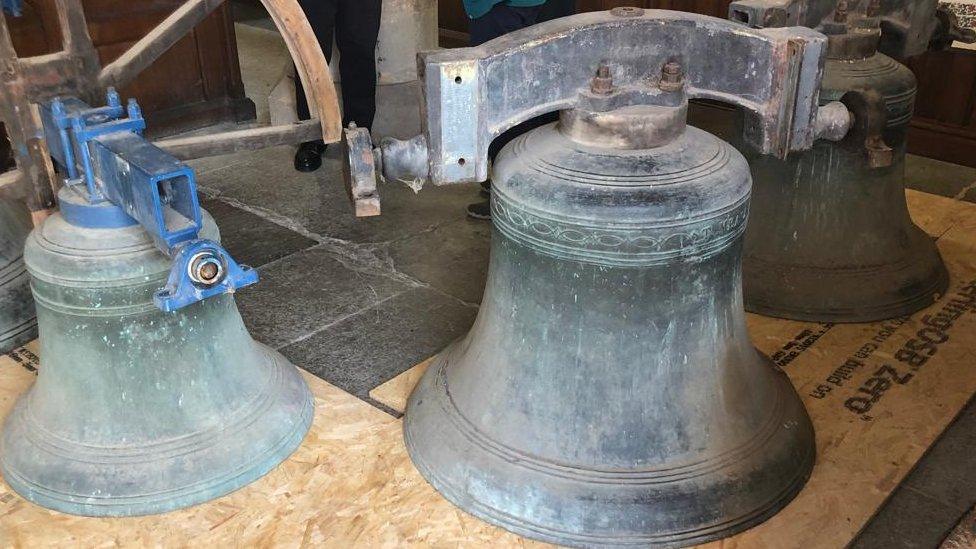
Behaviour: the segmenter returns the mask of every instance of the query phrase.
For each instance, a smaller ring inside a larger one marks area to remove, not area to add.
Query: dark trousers
[[[341,84],[343,115],[343,128],[350,122],[355,122],[357,126],[370,129],[373,123],[376,107],[376,76],[375,53],[381,13],[381,0],[298,0],[301,5],[327,60],[331,62],[333,37],[340,52],[339,69]],[[300,120],[310,119],[309,107],[300,79],[296,78],[297,113]]]
[[[469,22],[470,38],[470,45],[475,46],[509,33],[535,24],[540,21],[543,6],[525,7],[519,7],[509,6],[503,2],[496,5],[487,13],[480,17],[473,19]],[[558,120],[558,113],[553,112],[542,115],[523,122],[505,131],[494,139],[489,146],[488,155],[489,159],[493,161],[504,146],[517,137],[531,130]]]

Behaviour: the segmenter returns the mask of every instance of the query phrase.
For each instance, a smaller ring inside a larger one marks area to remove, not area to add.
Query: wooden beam
[[[327,143],[335,143],[341,140],[342,121],[339,109],[337,95],[325,57],[301,7],[296,0],[261,0],[286,43],[305,91],[313,97],[321,127],[321,138]]]
[[[5,78],[0,79],[0,118],[3,122],[14,153],[19,175],[11,175],[7,178],[26,176],[27,180],[26,184],[16,183],[19,188],[11,187],[7,185],[0,187],[4,194],[11,193],[21,196],[26,202],[31,211],[38,211],[52,207],[54,203],[53,185],[54,175],[48,151],[43,139],[43,131],[37,116],[36,105],[31,104],[23,89],[23,79],[20,73],[20,62],[12,44],[5,18],[0,15],[0,66],[5,72]]]
[[[59,26],[61,31],[63,50],[73,54],[83,54],[94,53],[94,47],[88,29],[83,7],[80,0],[55,0],[55,9],[57,13]]]
[[[63,82],[59,85],[32,80],[25,75],[25,79],[31,87],[28,91],[32,102],[58,95],[70,93],[77,95],[82,99],[91,102],[101,99],[102,91],[98,86],[97,75],[101,66],[98,56],[89,33],[84,11],[81,0],[54,0],[62,40],[63,56],[67,61],[57,66],[63,70]]]
[[[322,138],[321,125],[317,118],[293,124],[270,126],[199,136],[165,139],[153,143],[181,160],[187,160],[283,145],[296,144]]]
[[[114,61],[103,68],[98,77],[99,84],[104,87],[120,87],[130,82],[218,7],[222,4],[224,0],[188,0]]]
[[[0,174],[0,196],[8,198],[22,198],[23,188],[22,186],[24,179],[23,173],[18,169],[14,169]]]

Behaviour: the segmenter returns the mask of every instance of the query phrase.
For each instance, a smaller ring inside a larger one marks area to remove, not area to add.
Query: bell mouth
[[[643,150],[657,148],[671,143],[683,134],[687,125],[688,102],[683,98],[676,106],[631,105],[605,112],[597,112],[582,108],[574,108],[561,111],[558,126],[559,131],[572,141],[587,146],[623,150]]]

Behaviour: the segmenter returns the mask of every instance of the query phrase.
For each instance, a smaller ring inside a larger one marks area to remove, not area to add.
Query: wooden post
[[[320,122],[316,119],[290,124],[253,128],[210,135],[166,139],[153,143],[179,159],[186,160],[250,150],[256,150],[275,146],[293,144],[319,139],[322,135]]]
[[[222,4],[224,0],[188,0],[114,61],[103,68],[98,76],[98,83],[104,87],[114,86],[121,87],[130,82],[218,7]]]

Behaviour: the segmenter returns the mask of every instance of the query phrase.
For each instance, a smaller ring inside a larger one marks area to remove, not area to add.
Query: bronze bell
[[[32,224],[23,205],[0,199],[0,354],[6,353],[34,339],[37,333],[34,305],[30,294],[29,279],[22,259],[24,242]]]
[[[752,346],[747,330],[741,292],[741,253],[752,185],[746,160],[729,144],[686,123],[688,97],[722,98],[752,112],[751,140],[772,153],[812,144],[816,102],[796,90],[817,89],[824,37],[805,29],[771,32],[745,30],[722,20],[683,13],[630,8],[557,19],[472,48],[423,55],[425,134],[405,142],[385,139],[362,174],[376,166],[386,178],[426,178],[437,184],[476,181],[486,173],[485,149],[494,135],[554,105],[561,111],[559,122],[533,130],[508,144],[494,163],[492,175],[492,239],[487,284],[479,314],[469,333],[436,357],[409,399],[404,420],[405,444],[416,468],[442,495],[466,511],[521,535],[564,546],[691,545],[727,536],[761,522],[786,505],[803,486],[815,462],[814,432],[809,418],[788,377]],[[347,138],[350,159],[367,158],[367,139]],[[711,63],[715,51],[728,52],[728,63]]]
[[[740,254],[748,207],[750,181],[746,161],[728,144],[690,126],[671,142],[650,148],[621,148],[576,136],[567,111],[559,123],[536,130],[512,142],[495,161],[492,183],[493,231],[489,274],[480,312],[470,333],[438,356],[409,400],[404,427],[407,447],[417,468],[445,496],[467,510],[519,533],[566,545],[642,544],[686,544],[728,535],[772,515],[801,489],[814,463],[814,430],[787,376],[753,348],[748,336],[741,299]]]
[[[26,244],[25,259],[37,305],[41,361],[36,383],[20,398],[6,421],[0,444],[0,468],[8,485],[28,500],[62,512],[93,516],[121,516],[157,513],[199,503],[230,492],[262,476],[288,456],[300,444],[312,421],[312,397],[296,368],[276,352],[250,339],[231,294],[217,295],[170,313],[162,312],[153,304],[153,296],[165,283],[172,262],[155,245],[147,231],[110,203],[84,204],[65,187],[58,196],[63,212],[53,215],[31,233]],[[219,237],[213,220],[204,213],[201,235],[216,241]],[[74,221],[70,213],[80,208],[91,214]]]
[[[748,311],[784,318],[825,322],[867,322],[907,315],[931,305],[944,294],[948,285],[948,273],[934,241],[912,221],[905,197],[905,160],[906,138],[918,87],[911,70],[877,50],[881,38],[880,19],[864,12],[851,12],[845,21],[805,21],[829,34],[829,49],[820,96],[821,103],[844,100],[867,127],[837,143],[819,141],[812,150],[792,153],[785,161],[760,155],[747,146],[739,146],[749,159],[754,179],[753,202],[745,244],[744,269],[745,304]],[[928,41],[929,31],[912,27],[903,39]],[[935,1],[913,2],[917,10],[935,9]],[[776,2],[742,2],[743,11]],[[928,23],[921,19],[905,23],[907,28]],[[755,21],[769,19],[762,13],[755,13]],[[881,15],[900,18],[900,12]],[[884,9],[898,9],[894,3]]]

